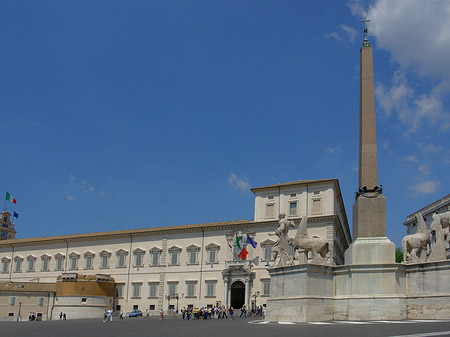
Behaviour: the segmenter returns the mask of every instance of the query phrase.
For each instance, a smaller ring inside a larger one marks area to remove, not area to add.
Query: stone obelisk
[[[346,264],[394,263],[395,257],[395,246],[386,236],[386,200],[382,193],[382,188],[378,184],[376,126],[372,46],[370,44],[367,37],[367,28],[366,23],[370,20],[364,19],[364,40],[360,52],[360,107],[359,152],[359,185],[353,210],[353,237],[354,241],[346,253]]]

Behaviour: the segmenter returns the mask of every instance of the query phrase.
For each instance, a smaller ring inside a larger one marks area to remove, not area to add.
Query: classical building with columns
[[[134,309],[144,310],[175,310],[183,307],[228,306],[239,308],[245,304],[249,307],[265,305],[271,293],[270,278],[267,268],[273,265],[274,254],[272,248],[278,239],[273,232],[277,228],[279,214],[284,213],[287,219],[294,221],[297,226],[289,231],[289,236],[294,237],[301,218],[308,215],[308,235],[326,238],[329,244],[328,262],[333,265],[344,264],[344,253],[352,241],[338,180],[334,179],[302,180],[286,183],[253,188],[255,199],[255,221],[246,220],[161,227],[47,237],[4,240],[0,241],[0,282],[33,282],[54,283],[67,280],[73,281],[94,279],[102,281],[102,277],[108,277],[115,282],[115,296],[110,300],[100,300],[83,294],[83,287],[74,288],[68,300],[66,291],[62,298],[56,290],[53,318],[66,309],[71,312],[72,317],[84,317],[83,309],[89,305],[89,315],[102,315],[103,311],[111,307],[117,311],[129,312]],[[237,256],[236,235],[246,241],[247,235],[257,242],[256,248],[246,244],[248,255],[244,261]],[[11,228],[9,213],[5,211],[2,215],[3,227]],[[13,313],[19,309],[12,306],[7,311]]]

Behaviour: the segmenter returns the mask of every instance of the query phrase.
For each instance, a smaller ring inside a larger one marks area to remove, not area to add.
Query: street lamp
[[[256,300],[259,295],[260,295],[260,291],[256,291],[254,295],[253,294],[254,300],[254,305],[255,315],[257,311],[257,304]]]
[[[177,301],[176,309],[176,313],[178,313],[178,302],[180,297],[179,297],[178,293],[175,294],[171,296],[172,295],[166,295],[166,297],[168,301],[168,310],[170,310],[170,300],[172,299],[176,299]]]
[[[19,321],[21,318],[21,304],[23,303],[19,302],[19,309],[17,321]]]

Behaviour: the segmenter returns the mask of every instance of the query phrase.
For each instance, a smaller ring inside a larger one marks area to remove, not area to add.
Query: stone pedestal
[[[363,237],[355,240],[345,252],[345,262],[347,265],[378,264],[386,264],[395,263],[395,244],[386,237]]]
[[[361,196],[357,198],[353,206],[353,239],[357,239],[363,237],[386,237],[386,199],[382,194],[375,197],[367,197]]]
[[[332,320],[334,311],[333,306],[333,267],[320,265],[307,264],[268,269],[271,276],[271,297],[267,302],[266,320],[273,321],[285,321],[296,322],[317,321]]]

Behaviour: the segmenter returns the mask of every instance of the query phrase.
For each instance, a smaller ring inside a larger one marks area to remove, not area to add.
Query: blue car
[[[134,311],[130,312],[129,317],[140,317],[138,316],[142,317],[142,315],[143,315],[141,310],[132,310]]]

